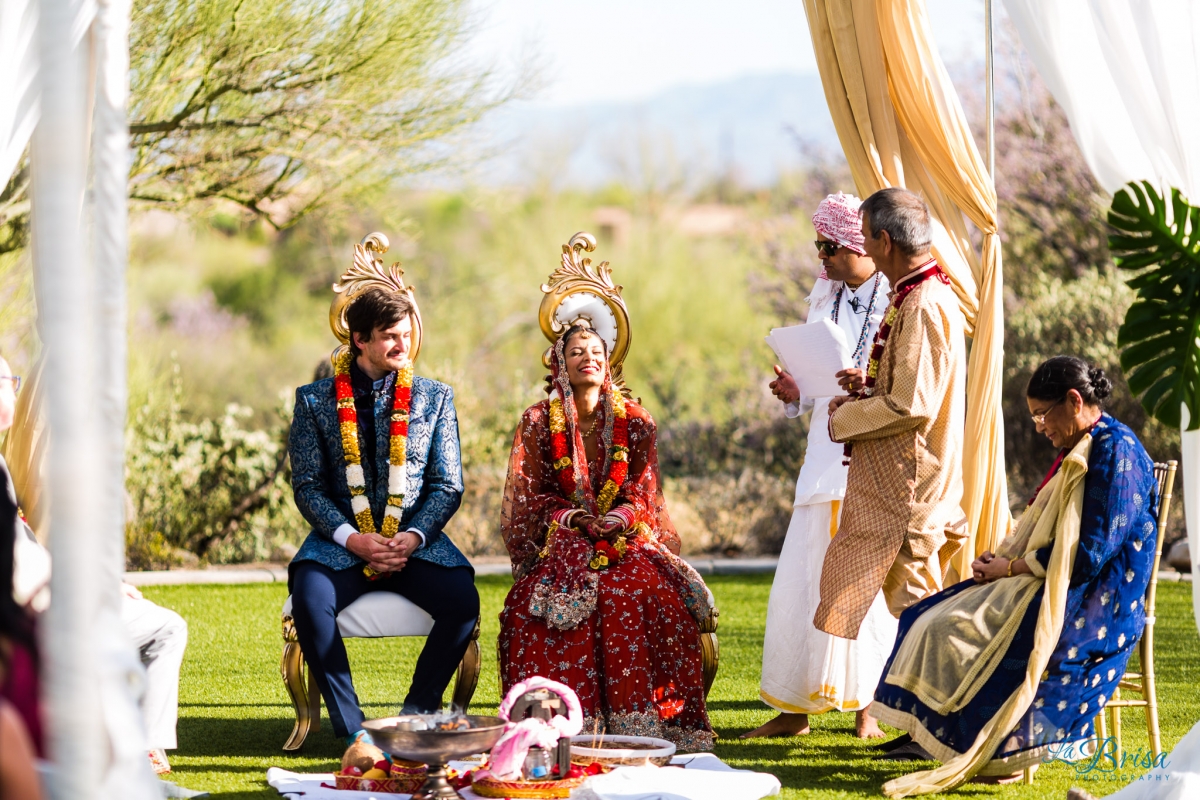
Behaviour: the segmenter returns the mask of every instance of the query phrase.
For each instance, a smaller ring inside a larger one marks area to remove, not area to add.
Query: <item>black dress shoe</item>
[[[912,741],[889,752],[883,753],[875,757],[879,760],[898,761],[937,761],[937,759],[918,743]]]
[[[871,748],[877,750],[884,752],[890,752],[913,741],[911,735],[906,733],[894,739],[877,744],[871,745]]]

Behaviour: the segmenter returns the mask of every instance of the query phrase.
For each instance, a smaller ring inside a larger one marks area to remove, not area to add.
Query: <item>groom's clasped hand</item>
[[[365,561],[374,570],[379,573],[399,572],[407,563],[409,556],[420,544],[420,538],[411,532],[402,532],[390,539],[378,533],[355,533],[347,539],[346,546],[352,553]]]

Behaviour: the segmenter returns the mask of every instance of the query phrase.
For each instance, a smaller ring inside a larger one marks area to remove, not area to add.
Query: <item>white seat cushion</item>
[[[433,620],[428,614],[409,600],[395,593],[383,591],[373,591],[364,595],[341,612],[336,619],[342,638],[373,638],[407,636],[427,636],[433,626]],[[288,596],[282,608],[283,615],[292,615],[292,598]]]

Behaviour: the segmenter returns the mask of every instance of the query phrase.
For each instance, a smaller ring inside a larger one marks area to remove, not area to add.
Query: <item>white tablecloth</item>
[[[657,798],[661,800],[756,800],[779,792],[780,782],[770,774],[734,769],[712,754],[678,755],[671,763],[683,769],[667,769],[652,767],[621,767],[605,775],[593,777],[575,793],[585,800],[639,800],[643,798]],[[410,800],[411,795],[344,791],[326,788],[322,784],[334,785],[333,773],[304,774],[273,767],[267,771],[267,782],[288,800]],[[450,766],[461,772],[478,767],[478,762],[452,762]],[[482,800],[468,788],[459,791],[466,800]]]

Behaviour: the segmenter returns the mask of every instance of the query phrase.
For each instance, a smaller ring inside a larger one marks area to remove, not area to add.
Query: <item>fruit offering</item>
[[[369,791],[384,793],[413,794],[423,783],[426,776],[426,767],[423,763],[398,760],[390,764],[383,758],[372,764],[368,764],[365,770],[357,764],[346,765],[335,777],[336,788],[340,790]]]

